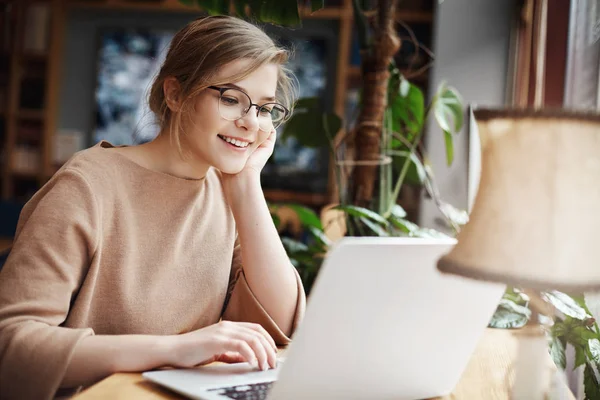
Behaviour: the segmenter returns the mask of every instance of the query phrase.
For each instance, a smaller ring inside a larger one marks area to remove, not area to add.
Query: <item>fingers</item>
[[[259,324],[249,323],[243,323],[239,323],[263,335],[266,339],[271,345],[275,351],[277,351],[277,347],[273,339],[269,333]]]
[[[257,328],[250,326],[255,324],[235,323],[228,323],[225,325],[226,335],[232,339],[231,348],[226,350],[231,350],[236,351],[243,355],[250,363],[255,358],[260,369],[264,370],[276,367],[276,348],[273,343],[266,338],[264,334],[260,332]],[[249,357],[244,353],[247,345],[253,353],[254,357],[247,358]]]

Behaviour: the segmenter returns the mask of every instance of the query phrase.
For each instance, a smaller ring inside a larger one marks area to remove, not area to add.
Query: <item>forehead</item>
[[[241,87],[253,98],[263,98],[274,97],[276,93],[279,70],[279,65],[270,63],[263,65],[241,80],[233,82],[228,82]],[[229,76],[233,76],[237,74],[242,73],[248,68],[251,61],[246,59],[240,59],[227,64],[220,69],[218,74],[218,78],[223,79]]]

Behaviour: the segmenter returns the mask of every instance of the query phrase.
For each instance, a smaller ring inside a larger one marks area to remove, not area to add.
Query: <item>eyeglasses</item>
[[[256,106],[258,122],[259,127],[262,131],[269,132],[277,128],[287,117],[290,111],[285,107],[278,103],[268,103],[261,105],[255,104],[246,93],[236,88],[209,86],[208,88],[220,92],[219,105],[219,112],[221,117],[230,121],[235,121],[245,116],[253,106]]]

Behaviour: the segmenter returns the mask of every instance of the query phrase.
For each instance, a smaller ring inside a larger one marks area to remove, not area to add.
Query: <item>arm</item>
[[[166,365],[187,367],[214,360],[255,361],[262,367],[275,365],[275,345],[263,328],[255,324],[224,322],[196,331],[174,336],[94,336],[94,330],[87,328],[78,329],[61,326],[69,315],[71,302],[85,276],[90,259],[96,250],[99,227],[98,209],[93,190],[82,175],[76,171],[65,170],[57,175],[33,197],[21,214],[15,242],[0,278],[0,399],[53,398],[58,389],[88,384],[117,371],[140,371]]]
[[[102,335],[86,337],[77,344],[61,384],[61,387],[71,388],[90,384],[116,372],[132,372],[143,371],[165,366],[188,368],[218,360],[228,362],[248,362],[256,365],[265,370],[276,365],[276,346],[272,339],[263,328],[256,324],[223,321],[217,324],[185,334],[164,336],[150,335]]]
[[[298,299],[298,286],[294,272],[294,268],[290,262],[277,231],[274,225],[261,187],[259,174],[249,169],[229,179],[228,185],[229,201],[237,226],[242,257],[242,263],[245,277],[253,293],[269,315],[284,333],[289,336],[291,332]]]
[[[283,333],[289,337],[294,329],[294,324],[300,316],[296,314],[297,310],[302,314],[304,295],[301,283],[297,282],[295,270],[288,257],[274,225],[260,183],[260,172],[273,152],[276,139],[276,132],[272,131],[269,136],[249,157],[242,171],[234,175],[223,174],[223,186],[237,226],[244,275],[252,294]]]

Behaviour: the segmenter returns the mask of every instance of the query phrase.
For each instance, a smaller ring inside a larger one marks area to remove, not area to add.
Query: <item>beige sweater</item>
[[[146,169],[118,153],[105,148],[111,145],[103,142],[74,156],[26,205],[21,215],[13,248],[0,276],[0,399],[43,399],[55,396],[77,342],[90,334],[143,334],[166,335],[183,333],[211,325],[222,319],[257,322],[263,325],[279,345],[289,341],[257,301],[244,278],[234,218],[225,200],[218,172],[212,168],[202,180],[187,180]],[[305,305],[304,289],[296,272],[299,293],[294,321],[294,329],[302,317]]]

